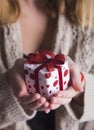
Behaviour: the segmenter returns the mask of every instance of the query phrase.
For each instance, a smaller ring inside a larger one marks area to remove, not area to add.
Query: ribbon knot
[[[49,71],[45,73],[47,73],[53,71],[54,71],[55,67],[56,68],[58,72],[59,82],[60,90],[63,90],[63,82],[62,67],[59,65],[63,65],[65,62],[65,58],[63,54],[60,54],[56,55],[50,51],[46,50],[47,51],[39,51],[35,53],[30,53],[27,58],[27,63],[30,64],[40,64],[39,67],[38,67],[34,70],[35,84],[36,89],[38,93],[40,93],[39,84],[39,79],[38,77],[39,71],[45,67],[45,68]]]
[[[47,50],[45,51],[46,50],[42,51],[39,51],[35,53],[31,53],[29,54],[27,59],[27,63],[32,64],[42,64],[46,67],[48,71],[54,71],[55,66],[59,64],[60,66],[60,64],[64,64],[65,60],[65,58],[63,54],[60,54],[56,55],[52,52]]]

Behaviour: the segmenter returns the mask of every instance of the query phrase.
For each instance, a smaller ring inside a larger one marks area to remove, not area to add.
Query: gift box
[[[60,54],[56,55],[50,51],[40,51],[34,54],[34,53],[29,54],[27,58],[27,62],[24,64],[25,78],[26,83],[28,92],[31,93],[39,93],[47,99],[49,99],[57,93],[58,91],[67,89],[68,88],[68,84],[70,79],[70,76],[68,63],[67,59],[66,61],[63,54]]]

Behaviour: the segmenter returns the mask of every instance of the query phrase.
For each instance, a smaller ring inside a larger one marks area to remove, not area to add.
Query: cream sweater
[[[55,48],[52,50],[56,53],[60,52],[70,56],[78,65],[85,75],[86,83],[84,98],[84,103],[83,110],[82,116],[78,119],[74,111],[70,105],[70,104],[57,110],[56,115],[56,129],[59,130],[67,130],[66,128],[66,122],[71,124],[71,125],[67,126],[68,129],[71,130],[73,122],[72,121],[77,123],[76,128],[78,126],[79,122],[85,121],[94,120],[94,92],[94,74],[93,76],[94,70],[94,52],[93,54],[94,48],[94,34],[85,29],[82,31],[79,26],[79,28],[70,24],[62,14],[59,18],[58,23],[58,30],[57,34]],[[7,79],[7,75],[6,71],[10,68],[12,67],[15,62],[15,60],[21,57],[22,57],[23,51],[22,43],[21,30],[19,25],[19,21],[16,23],[3,28],[0,28],[0,74],[1,72],[0,79],[0,128],[3,128],[15,122],[18,124],[17,122],[30,119],[34,117],[35,113],[36,112],[32,112],[32,115],[27,115],[27,113],[25,113],[23,109],[17,101],[17,100],[14,96],[10,87],[8,84]],[[17,128],[17,124],[16,126],[17,130],[29,130],[25,127],[23,128],[20,123]],[[74,102],[74,106],[76,106],[79,111],[80,107],[75,103]],[[61,121],[57,123],[57,119]],[[71,119],[71,123],[70,120],[67,119]]]
[[[77,103],[72,101],[71,103],[65,106],[65,108],[62,107],[57,110],[56,115],[56,130],[89,130],[87,129],[93,130],[94,128],[94,121],[93,123],[94,117],[94,77],[94,52],[93,54],[94,48],[94,33],[93,33],[87,29],[89,28],[82,29],[73,25],[71,25],[67,19],[63,16],[60,16],[59,18],[58,29],[57,38],[56,36],[55,53],[56,53],[60,52],[70,56],[77,64],[83,73],[84,73],[86,82],[85,90],[83,100],[84,104],[83,107],[78,104]]]

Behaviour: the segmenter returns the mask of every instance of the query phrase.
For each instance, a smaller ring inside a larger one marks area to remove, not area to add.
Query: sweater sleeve
[[[84,73],[86,81],[85,92],[84,91],[83,102],[83,106],[81,106],[75,102],[73,102],[65,106],[68,112],[72,118],[79,121],[80,122],[94,120],[94,74],[92,74]]]
[[[36,112],[34,111],[31,112],[31,115],[28,115],[21,106],[13,94],[11,89],[9,85],[8,86],[7,77],[7,73],[5,73],[1,75],[0,78],[0,129],[8,126],[12,124],[23,120],[27,120],[32,118],[34,117]]]

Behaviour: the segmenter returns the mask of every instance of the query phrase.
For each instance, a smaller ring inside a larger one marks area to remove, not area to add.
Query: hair
[[[94,7],[94,0],[63,0],[64,8],[65,8],[64,11],[65,9],[64,13],[67,18],[70,22],[74,24],[79,25],[83,28],[85,27],[89,27],[89,28],[94,30],[94,15],[93,11]]]
[[[59,13],[60,11],[60,13],[64,13],[64,14],[71,23],[74,24],[79,25],[84,28],[85,27],[93,28],[94,31],[94,15],[93,11],[94,5],[94,0],[40,0],[41,4],[43,4],[44,8],[46,9],[48,14],[52,17],[56,17]],[[6,25],[6,24],[15,22],[18,18],[20,14],[20,6],[18,0],[0,0],[0,25]],[[27,1],[29,0],[25,0]]]
[[[19,5],[18,0],[0,0],[0,25],[5,25],[9,23],[15,22],[19,16],[20,12],[20,8]]]
[[[6,25],[6,24],[15,22],[19,17],[21,11],[20,10],[20,6],[18,0],[0,0],[0,25]],[[58,15],[60,2],[62,0],[40,0],[41,4],[45,6],[45,9],[48,11],[46,11],[50,16],[54,17]],[[24,0],[27,1],[29,0]]]

